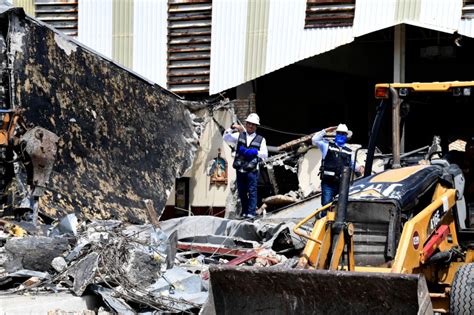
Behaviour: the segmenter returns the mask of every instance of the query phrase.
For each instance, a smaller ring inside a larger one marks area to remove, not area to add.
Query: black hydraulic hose
[[[365,170],[363,176],[364,177],[370,176],[372,172],[373,162],[375,151],[375,147],[377,138],[379,133],[382,120],[386,109],[389,103],[382,100],[377,109],[377,113],[373,124],[369,139],[366,161]]]
[[[445,263],[449,263],[451,261],[453,254],[451,251],[443,251],[435,254],[429,258],[428,263],[429,264]]]
[[[350,181],[351,171],[350,167],[346,166],[343,170],[339,188],[339,193],[337,207],[336,220],[334,226],[336,234],[332,235],[337,235],[342,227],[346,221],[347,214],[348,196]]]

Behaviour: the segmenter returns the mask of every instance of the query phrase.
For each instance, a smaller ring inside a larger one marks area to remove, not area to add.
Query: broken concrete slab
[[[6,241],[5,249],[10,259],[5,263],[5,268],[8,272],[12,272],[23,269],[28,269],[38,271],[47,271],[51,269],[51,263],[54,258],[61,255],[68,249],[69,243],[68,239],[64,238],[54,238],[40,236],[36,237],[13,238]]]
[[[16,315],[39,314],[48,314],[49,311],[60,310],[70,312],[75,314],[78,312],[97,309],[100,305],[100,299],[96,296],[90,295],[79,297],[66,293],[47,293],[45,294],[26,295],[4,294],[0,295],[0,309],[3,314]]]
[[[92,252],[70,268],[67,274],[74,278],[73,291],[77,296],[81,296],[84,292],[89,284],[93,283],[98,267],[99,256],[98,253]]]
[[[96,293],[100,295],[109,308],[110,308],[118,314],[136,314],[132,307],[125,302],[122,298],[116,297],[114,295],[114,291],[110,289],[101,286],[95,285],[91,289]]]

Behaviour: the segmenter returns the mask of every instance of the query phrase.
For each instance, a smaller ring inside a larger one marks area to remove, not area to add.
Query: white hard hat
[[[348,127],[344,124],[339,124],[337,127],[336,132],[344,133],[348,134],[349,132],[349,131]]]
[[[255,113],[251,113],[251,115],[250,113],[246,119],[246,122],[252,123],[258,125],[260,125],[260,121],[259,116]]]

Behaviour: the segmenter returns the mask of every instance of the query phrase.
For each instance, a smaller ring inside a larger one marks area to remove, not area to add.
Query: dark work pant
[[[239,197],[241,201],[242,209],[241,215],[249,214],[252,215],[256,215],[257,197],[257,185],[259,173],[258,170],[252,172],[244,173],[237,171],[237,185]]]
[[[321,201],[321,205],[323,206],[333,201],[334,197],[338,194],[339,188],[339,183],[328,183],[323,181],[321,184],[321,194],[322,192]],[[321,217],[325,216],[327,212],[327,210],[326,210],[321,213]]]

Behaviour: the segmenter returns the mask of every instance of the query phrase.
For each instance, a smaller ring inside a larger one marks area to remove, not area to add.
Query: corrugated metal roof
[[[346,27],[319,29],[304,29],[306,5],[306,0],[282,1],[229,1],[221,0],[213,0],[213,25],[211,61],[210,95],[238,85],[270,72],[298,61],[324,52],[353,41],[352,28]]]
[[[267,73],[278,69],[292,63],[330,50],[353,41],[352,31],[352,27],[342,27],[315,29],[304,29],[306,4],[305,0],[299,0],[291,3],[283,1],[272,2],[270,9],[268,44],[268,54],[266,68]]]
[[[226,89],[226,87],[232,87],[244,83],[245,48],[246,48],[247,15],[248,1],[231,1],[213,0],[213,6],[212,19],[213,29],[211,37],[210,94],[217,93],[214,91],[221,91]]]
[[[103,0],[99,1],[93,0],[79,0],[79,23],[78,40],[93,49],[110,58],[112,57],[112,0]]]
[[[469,18],[461,18],[464,0],[356,0],[353,27],[305,29],[306,0],[212,0],[212,22],[210,64],[210,95],[233,87],[306,58],[331,50],[339,46],[352,42],[354,38],[402,23],[408,24],[450,33],[457,32],[465,36],[474,37],[474,21]],[[132,34],[127,56],[133,60],[133,69],[164,86],[166,82],[166,45],[163,41],[167,34],[167,0],[134,0]],[[79,40],[107,56],[112,56],[112,9],[114,0],[79,0]],[[464,7],[465,16],[469,10]]]
[[[279,1],[262,0],[257,7],[253,0],[234,1],[214,0],[212,53],[211,62],[210,95],[244,83],[255,78],[301,60],[333,49],[339,46],[352,42],[354,38],[402,23],[418,26],[444,32],[452,33],[458,30],[462,34],[473,37],[474,27],[471,20],[461,19],[463,0],[356,0],[356,6],[353,27],[342,27],[305,29],[306,0]],[[257,33],[253,37],[262,40],[259,44],[246,45],[243,51],[241,47],[249,37],[249,32]],[[253,26],[256,22],[249,21],[249,17],[266,25],[255,32]],[[255,60],[265,64],[265,72],[255,65]],[[253,58],[238,58],[242,52]],[[234,63],[229,66],[229,55]],[[248,21],[246,27],[242,29],[244,21]],[[229,34],[232,34],[233,41],[229,41]],[[261,10],[262,6],[266,6],[266,10]],[[236,24],[240,29],[235,30]],[[239,48],[235,49],[236,44]]]
[[[133,69],[139,73],[157,83],[161,86],[166,87],[166,79],[167,37],[167,0],[162,0],[158,1],[154,0],[139,1],[135,0],[134,9],[134,14],[133,59]]]

